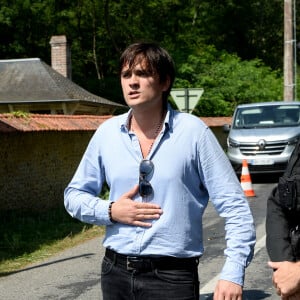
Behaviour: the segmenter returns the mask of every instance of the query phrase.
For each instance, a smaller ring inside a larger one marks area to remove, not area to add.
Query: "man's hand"
[[[281,299],[284,300],[299,300],[300,298],[300,292],[297,292],[294,294],[286,297],[282,296]]]
[[[126,224],[145,227],[151,227],[151,222],[144,222],[147,220],[159,219],[163,212],[159,205],[151,203],[136,202],[131,199],[138,193],[138,185],[137,185],[129,191],[121,196],[112,206],[111,211],[112,218],[114,221]]]
[[[282,296],[282,299],[295,299],[291,296],[300,292],[300,264],[294,262],[284,261],[282,262],[268,262],[268,265],[275,270],[273,274],[273,283],[278,295]]]
[[[242,286],[239,285],[229,281],[223,280],[219,280],[215,289],[214,294],[213,300],[242,300]]]

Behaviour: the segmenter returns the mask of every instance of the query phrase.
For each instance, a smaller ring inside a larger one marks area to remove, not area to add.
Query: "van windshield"
[[[274,105],[270,106],[266,106],[246,107],[238,108],[236,113],[233,128],[255,128],[274,127],[295,126],[299,125],[300,113],[300,105]]]

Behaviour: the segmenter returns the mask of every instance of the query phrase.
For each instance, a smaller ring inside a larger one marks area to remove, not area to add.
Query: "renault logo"
[[[264,149],[266,145],[266,141],[262,139],[258,141],[258,144],[259,150],[263,150]]]

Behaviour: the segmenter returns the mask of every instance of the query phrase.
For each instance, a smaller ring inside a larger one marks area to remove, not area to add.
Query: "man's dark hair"
[[[163,101],[167,103],[167,98],[170,93],[175,77],[175,69],[173,60],[167,51],[154,43],[143,42],[139,43],[135,43],[126,48],[122,54],[120,58],[120,63],[119,67],[120,73],[124,66],[128,64],[129,69],[133,69],[135,66],[143,61],[146,63],[147,71],[152,75],[158,75],[161,83],[164,83],[169,77],[170,83],[169,89],[163,93]]]

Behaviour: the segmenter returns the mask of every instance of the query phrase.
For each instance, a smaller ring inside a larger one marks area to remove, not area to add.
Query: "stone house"
[[[98,115],[108,115],[112,114],[118,109],[125,109],[125,106],[93,94],[80,87],[71,80],[71,61],[69,48],[65,36],[53,36],[50,41],[51,47],[51,67],[38,58],[12,59],[0,60],[0,113],[19,111],[31,113],[77,115],[81,114]]]
[[[51,67],[38,58],[14,59],[0,60],[0,156],[0,210],[34,210],[39,211],[62,205],[63,190],[75,169],[92,134],[100,124],[118,110],[127,110],[127,107],[86,91],[71,80],[71,53],[65,36],[53,36],[50,41],[51,47]]]

